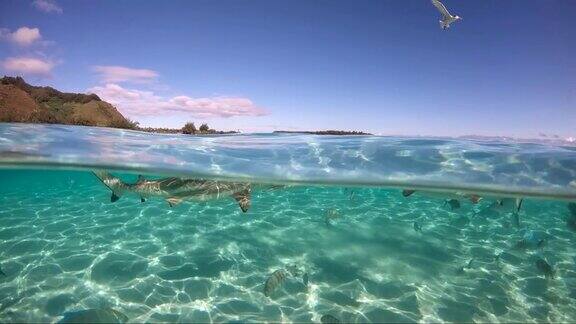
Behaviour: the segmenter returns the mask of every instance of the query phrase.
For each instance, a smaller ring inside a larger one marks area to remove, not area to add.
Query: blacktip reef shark
[[[141,201],[144,202],[146,198],[154,196],[159,197],[164,197],[168,204],[172,207],[186,200],[199,201],[206,201],[231,196],[237,201],[242,211],[247,212],[251,203],[251,186],[249,183],[227,182],[210,180],[179,178],[173,177],[154,180],[148,180],[141,176],[138,177],[138,181],[133,184],[127,183],[105,171],[92,171],[112,192],[111,198],[111,202],[115,202],[125,193],[134,193],[140,196]]]
[[[443,199],[449,203],[450,200],[454,200],[457,201],[461,199],[468,200],[474,204],[476,204],[482,200],[482,197],[476,194],[471,194],[460,192],[442,192],[426,191],[407,189],[402,190],[402,194],[404,197],[408,197],[412,195],[417,192],[422,195],[433,198],[439,198]]]

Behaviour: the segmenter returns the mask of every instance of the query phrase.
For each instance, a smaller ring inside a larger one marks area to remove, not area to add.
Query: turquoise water
[[[158,135],[116,130],[80,127],[0,124],[0,257],[0,322],[56,322],[69,312],[110,307],[126,316],[130,322],[319,322],[327,314],[345,322],[571,322],[576,318],[575,217],[567,206],[576,196],[576,149],[566,143],[535,143],[514,141],[380,137],[327,137],[265,134],[209,137]],[[111,202],[111,191],[91,171],[104,168],[134,188],[139,173],[149,182],[170,177],[208,179],[219,186],[232,181],[251,184],[250,207],[245,213],[234,198],[224,193],[213,199],[189,199],[170,207],[163,197],[148,195],[143,203],[139,195],[124,191],[116,202]],[[284,275],[270,291],[265,288],[267,280],[278,270]],[[404,197],[402,189],[417,189],[414,194]],[[542,259],[553,269],[551,274],[541,265]],[[461,207],[449,202],[445,199],[457,199]],[[515,202],[523,197],[518,213]]]

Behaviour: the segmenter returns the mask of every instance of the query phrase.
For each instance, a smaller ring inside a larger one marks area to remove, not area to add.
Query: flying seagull
[[[451,15],[444,5],[438,0],[431,0],[432,4],[438,9],[442,16],[442,19],[438,22],[440,23],[440,27],[445,30],[449,28],[451,23],[463,19],[457,15],[455,16]]]

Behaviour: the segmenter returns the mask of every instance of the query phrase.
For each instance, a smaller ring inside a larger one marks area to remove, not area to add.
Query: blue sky
[[[23,75],[30,83],[48,85],[67,91],[95,92],[116,105],[123,113],[145,125],[179,127],[186,121],[207,122],[215,128],[266,131],[277,129],[357,129],[382,134],[417,135],[458,135],[471,134],[534,137],[541,133],[566,137],[576,134],[576,1],[476,0],[443,0],[450,11],[464,18],[444,32],[438,26],[439,14],[429,0],[379,1],[106,1],[1,0],[0,5],[0,68],[5,75]]]

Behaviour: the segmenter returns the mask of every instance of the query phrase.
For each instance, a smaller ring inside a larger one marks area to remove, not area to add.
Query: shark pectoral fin
[[[120,198],[116,193],[112,192],[111,197],[111,202],[115,202],[119,200]]]
[[[182,198],[174,197],[170,197],[166,199],[166,200],[170,206],[170,207],[174,207],[175,205],[180,204],[183,200]]]
[[[250,198],[251,194],[251,190],[249,189],[245,189],[241,191],[233,194],[234,199],[237,201],[240,207],[243,212],[247,212],[251,204],[251,200]]]
[[[406,189],[402,191],[402,195],[405,197],[408,197],[415,193],[415,190],[408,190]]]

